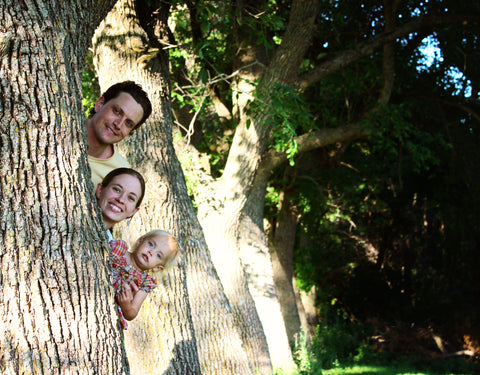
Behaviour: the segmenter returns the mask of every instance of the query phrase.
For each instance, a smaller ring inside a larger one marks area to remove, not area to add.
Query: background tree
[[[113,297],[110,291],[107,269],[107,253],[100,215],[97,210],[87,165],[84,126],[85,119],[81,102],[81,74],[89,41],[95,29],[114,1],[26,2],[0,2],[0,78],[1,176],[0,188],[1,206],[5,213],[0,220],[2,242],[0,248],[0,372],[7,374],[36,373],[78,373],[119,374],[128,373],[128,366],[118,330]]]

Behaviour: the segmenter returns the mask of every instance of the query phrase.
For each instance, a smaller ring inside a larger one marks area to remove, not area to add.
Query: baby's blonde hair
[[[167,237],[169,247],[171,251],[169,253],[166,257],[167,258],[165,263],[163,266],[163,271],[166,272],[177,264],[179,256],[178,245],[176,238],[172,234],[167,231],[159,229],[155,229],[148,232],[138,238],[132,248],[132,252],[136,250],[139,244],[139,242],[152,237],[160,235],[161,236]]]

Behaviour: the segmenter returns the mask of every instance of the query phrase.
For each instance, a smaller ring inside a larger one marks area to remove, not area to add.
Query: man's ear
[[[94,109],[95,107],[95,112],[98,112],[104,104],[104,97],[102,96],[100,97],[99,97],[95,103]]]

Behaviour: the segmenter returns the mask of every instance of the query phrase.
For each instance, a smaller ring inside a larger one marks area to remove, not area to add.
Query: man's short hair
[[[108,88],[106,92],[102,95],[104,99],[104,104],[113,99],[119,96],[120,93],[123,92],[130,94],[134,99],[137,102],[142,106],[143,112],[143,117],[135,127],[133,130],[137,129],[141,125],[145,122],[150,115],[152,111],[152,106],[150,101],[146,93],[141,86],[137,84],[133,81],[123,81],[115,84]],[[95,108],[92,108],[90,114],[91,117],[95,114]]]

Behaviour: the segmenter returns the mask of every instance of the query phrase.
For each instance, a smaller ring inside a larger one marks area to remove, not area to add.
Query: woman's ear
[[[131,219],[135,214],[136,213],[137,213],[140,208],[141,207],[137,207],[129,217],[126,218]]]
[[[97,199],[101,199],[100,198],[102,190],[102,183],[98,183],[96,189],[95,194]]]

